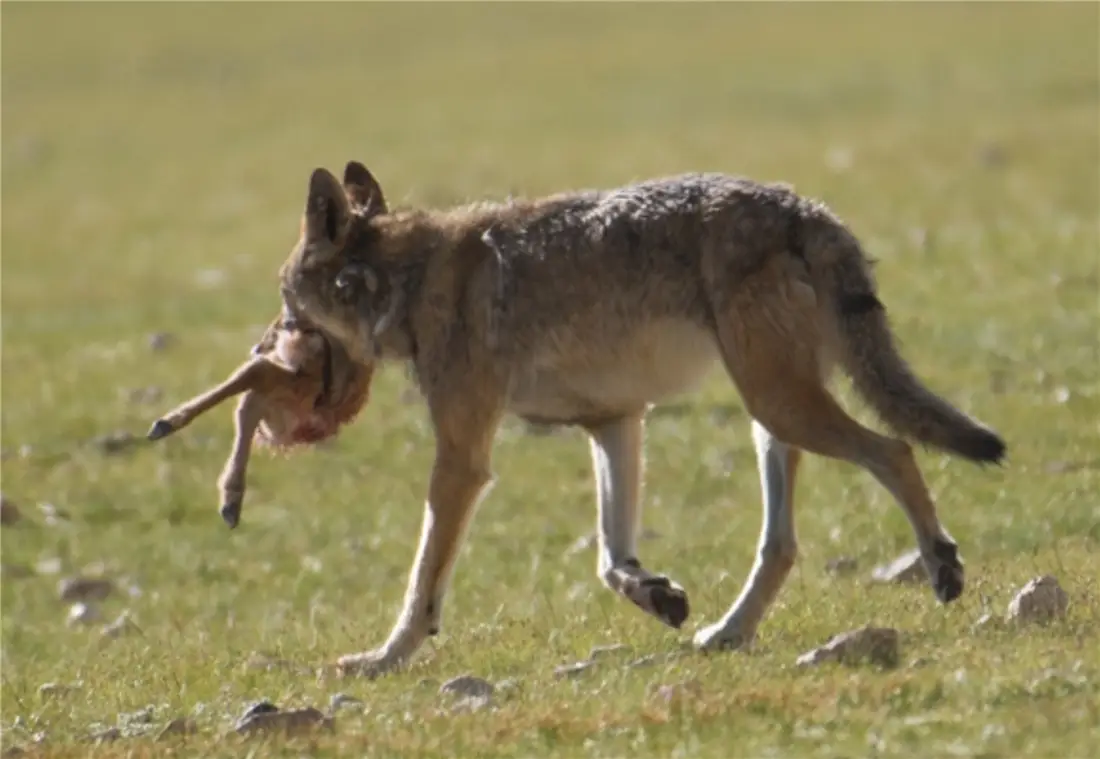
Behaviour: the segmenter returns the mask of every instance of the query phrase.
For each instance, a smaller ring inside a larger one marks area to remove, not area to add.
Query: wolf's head
[[[385,241],[387,225],[392,221],[381,187],[370,172],[358,161],[347,163],[342,183],[324,167],[316,169],[311,173],[298,241],[280,270],[281,289],[284,301],[338,340],[356,362],[371,363],[378,357],[385,340],[380,339],[399,316],[404,306],[404,290],[393,261],[388,259]]]

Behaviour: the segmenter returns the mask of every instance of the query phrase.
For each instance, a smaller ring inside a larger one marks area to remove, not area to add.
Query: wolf
[[[637,549],[643,472],[644,420],[650,407],[694,387],[714,364],[722,365],[750,415],[763,499],[763,524],[753,565],[740,593],[721,619],[694,632],[694,645],[702,650],[748,646],[797,558],[793,492],[803,451],[853,463],[865,469],[895,498],[911,524],[932,589],[943,604],[963,592],[964,570],[956,542],[943,526],[914,457],[913,442],[980,463],[1002,463],[1007,447],[997,432],[955,408],[923,384],[899,353],[864,250],[852,231],[826,205],[782,185],[716,173],[684,173],[619,186],[441,208],[389,209],[380,184],[361,162],[349,161],[340,180],[324,167],[310,173],[298,240],[278,272],[282,298],[341,343],[356,362],[405,362],[426,404],[434,433],[435,450],[422,524],[401,611],[386,641],[379,648],[338,658],[339,671],[372,677],[404,666],[440,627],[444,599],[471,516],[492,482],[493,438],[504,415],[583,429],[590,443],[598,516],[598,576],[607,587],[668,626],[680,629],[689,614],[688,595],[678,583],[643,566]],[[828,388],[830,375],[839,366],[892,434],[874,432],[847,415]]]

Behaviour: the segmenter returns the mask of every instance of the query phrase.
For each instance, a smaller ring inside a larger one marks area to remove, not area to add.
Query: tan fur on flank
[[[828,208],[785,187],[717,174],[688,174],[649,180],[613,189],[569,192],[538,199],[476,204],[443,210],[389,210],[379,184],[362,164],[350,162],[341,181],[322,168],[310,175],[300,240],[281,269],[282,298],[341,344],[359,363],[406,362],[425,400],[435,432],[435,454],[422,527],[402,611],[387,641],[378,649],[341,658],[343,671],[374,675],[404,664],[439,627],[443,601],[465,530],[492,476],[492,442],[503,415],[582,427],[589,435],[597,491],[600,577],[606,585],[667,625],[679,628],[689,614],[687,594],[676,582],[643,568],[635,546],[641,505],[644,418],[649,406],[691,388],[715,364],[723,367],[751,416],[764,500],[764,522],[756,562],[741,594],[720,621],[695,631],[700,649],[748,644],[796,559],[792,490],[802,451],[858,463],[890,491],[909,518],[936,596],[947,603],[963,592],[963,568],[954,542],[941,524],[907,439],[980,462],[999,462],[1006,448],[998,435],[924,387],[898,353],[866,258],[857,239]],[[827,388],[833,368],[840,367],[896,436],[875,433],[848,416]]]

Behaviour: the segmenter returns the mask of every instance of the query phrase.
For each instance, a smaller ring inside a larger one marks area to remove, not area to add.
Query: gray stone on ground
[[[1065,616],[1069,602],[1069,598],[1054,576],[1046,575],[1031,580],[1020,590],[1010,603],[1007,610],[1006,621],[1022,623],[1047,622]]]
[[[898,630],[891,628],[882,628],[870,626],[864,627],[838,634],[823,645],[801,655],[796,661],[797,666],[809,666],[832,661],[851,665],[866,662],[891,667],[898,663],[900,651]]]
[[[440,686],[439,694],[451,694],[469,697],[488,697],[492,695],[495,689],[493,684],[482,678],[467,674],[463,674],[447,681]]]

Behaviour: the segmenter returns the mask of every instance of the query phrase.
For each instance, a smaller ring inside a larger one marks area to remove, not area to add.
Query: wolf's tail
[[[856,239],[846,230],[833,227],[827,235],[826,249],[819,251],[827,288],[833,303],[838,324],[841,348],[840,362],[857,390],[889,427],[902,436],[976,462],[1001,462],[1007,447],[996,432],[955,408],[922,384],[897,350],[884,307],[876,296],[869,263]]]

